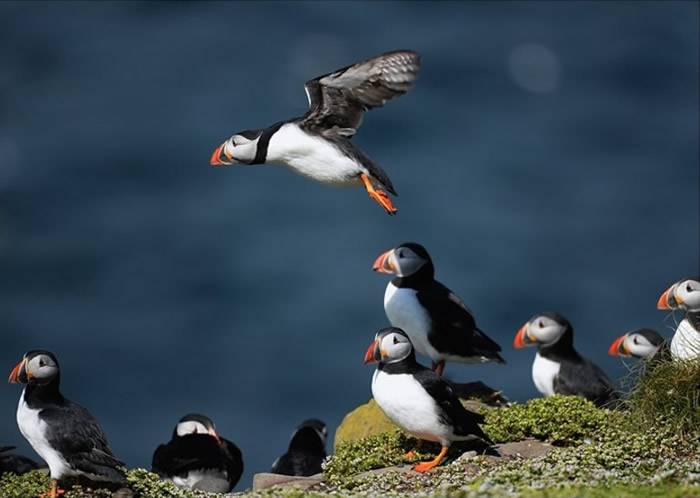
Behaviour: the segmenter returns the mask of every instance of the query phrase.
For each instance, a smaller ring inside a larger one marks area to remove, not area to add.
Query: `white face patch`
[[[181,437],[186,435],[193,434],[209,434],[209,430],[201,423],[196,421],[185,421],[177,424],[176,431],[177,435]]]
[[[257,153],[259,137],[253,140],[248,139],[241,135],[234,135],[224,144],[224,153],[235,161],[245,163],[253,161],[255,158]]]
[[[385,363],[392,363],[400,361],[409,356],[413,348],[408,338],[400,334],[392,332],[384,336],[381,341],[380,349],[383,353],[382,361]]]
[[[536,317],[529,322],[527,331],[528,335],[531,339],[534,338],[539,343],[543,345],[550,345],[555,343],[565,332],[565,326],[546,316],[541,315]]]
[[[675,287],[673,291],[675,300],[681,308],[690,311],[700,311],[700,282],[690,279],[688,280],[682,281],[675,285]]]
[[[640,358],[649,358],[654,356],[659,350],[660,346],[655,346],[649,342],[647,338],[640,334],[634,333],[630,333],[625,336],[624,343],[624,348],[633,356]]]
[[[392,251],[391,255],[389,256],[396,269],[396,275],[400,277],[406,277],[415,273],[423,267],[427,262],[427,260],[419,256],[413,251],[406,247],[399,247]]]
[[[40,354],[31,358],[27,363],[25,367],[26,372],[39,381],[47,381],[55,377],[58,372],[58,367],[54,361],[50,356],[44,354]]]

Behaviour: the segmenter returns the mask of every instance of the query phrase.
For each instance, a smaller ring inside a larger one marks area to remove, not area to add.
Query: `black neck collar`
[[[579,359],[580,355],[575,351],[573,344],[573,329],[569,325],[564,333],[555,343],[548,345],[540,345],[538,349],[540,356],[553,360],[560,359]]]
[[[434,281],[434,267],[431,261],[429,261],[416,272],[408,276],[402,277],[397,277],[392,280],[393,285],[400,288],[408,288],[417,289],[421,287],[424,287]]]
[[[388,363],[379,362],[378,369],[388,374],[411,374],[426,368],[417,363],[414,350],[404,359],[396,362]]]
[[[60,382],[60,374],[57,374],[56,377],[46,384],[28,384],[25,389],[24,394],[25,401],[30,408],[40,408],[49,405],[62,403],[64,400],[59,388]]]
[[[277,123],[276,123],[263,131],[257,143],[256,154],[253,160],[247,164],[253,165],[258,164],[263,164],[266,162],[269,144],[271,137],[287,122],[282,121]]]

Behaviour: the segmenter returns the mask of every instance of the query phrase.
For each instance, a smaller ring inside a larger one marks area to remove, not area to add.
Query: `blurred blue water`
[[[516,329],[534,313],[548,309],[560,310],[574,323],[578,348],[618,379],[627,369],[605,351],[616,334],[646,325],[670,334],[670,321],[653,306],[659,293],[675,279],[698,272],[698,4],[693,2],[323,3],[0,3],[0,315],[0,363],[8,372],[25,350],[42,347],[55,351],[62,362],[64,394],[90,408],[103,424],[116,453],[132,465],[148,465],[154,446],[168,438],[178,417],[189,411],[206,412],[245,453],[247,472],[239,489],[284,450],[291,429],[305,417],[321,417],[335,427],[347,410],[368,399],[371,369],[362,365],[362,355],[375,330],[387,323],[381,305],[386,279],[369,271],[376,254],[406,239],[423,243],[434,256],[439,278],[461,295],[476,314],[480,326],[502,344],[508,366],[448,366],[448,374],[459,380],[482,379],[518,401],[537,395],[528,372],[535,351],[513,351],[510,345]],[[385,50],[406,47],[422,53],[424,66],[414,92],[367,116],[356,142],[388,171],[399,193],[397,218],[387,217],[361,190],[325,188],[275,166],[214,169],[207,166],[211,149],[236,130],[263,126],[305,111],[304,80]],[[0,444],[15,444],[31,455],[14,424],[18,386],[0,388]]]

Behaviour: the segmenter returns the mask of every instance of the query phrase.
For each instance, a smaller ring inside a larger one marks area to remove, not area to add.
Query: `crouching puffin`
[[[457,441],[471,441],[489,444],[493,444],[477,424],[484,422],[484,416],[469,411],[463,407],[450,384],[431,370],[417,363],[413,347],[408,335],[402,329],[392,327],[379,330],[367,350],[364,359],[365,363],[379,363],[372,380],[371,390],[375,401],[385,414],[397,425],[409,433],[420,439],[440,443],[443,448],[434,460],[417,464],[413,469],[419,472],[424,472],[437,466],[442,462],[452,442]]]
[[[164,479],[172,482],[179,487],[216,493],[229,493],[238,482],[243,472],[243,464],[241,451],[235,444],[219,436],[211,419],[201,414],[190,414],[180,419],[173,432],[172,439],[166,444],[160,445],[154,452],[152,463],[152,471]]]
[[[545,396],[556,394],[581,396],[600,406],[611,404],[618,399],[612,383],[601,369],[578,353],[573,347],[573,329],[568,320],[558,313],[546,312],[535,316],[522,326],[515,336],[513,346],[518,349],[532,345],[538,345],[538,350],[532,368],[532,377],[537,390]]]
[[[58,361],[53,353],[41,350],[34,350],[26,353],[23,358],[12,371],[9,378],[9,383],[21,383],[26,385],[21,395],[17,412],[17,421],[20,431],[37,453],[49,466],[51,481],[50,491],[44,496],[55,498],[64,491],[58,488],[58,480],[71,476],[82,476],[90,480],[122,484],[126,483],[124,464],[114,456],[103,431],[94,418],[86,409],[64,398],[59,389],[60,379],[60,371]]]
[[[374,271],[396,275],[387,286],[384,297],[384,309],[391,324],[405,331],[417,352],[432,359],[433,368],[441,377],[446,361],[469,363],[498,362],[506,363],[500,355],[501,347],[476,326],[474,316],[459,297],[434,278],[435,269],[427,250],[418,243],[407,242],[381,254],[372,265]]]
[[[414,51],[400,50],[380,55],[308,81],[305,85],[310,110],[303,116],[279,122],[265,129],[247,130],[236,133],[214,150],[209,163],[214,166],[246,164],[282,163],[301,175],[323,183],[341,186],[362,185],[373,199],[391,215],[397,211],[387,193],[397,195],[390,179],[381,167],[352,144],[351,140],[361,125],[364,112],[382,105],[389,100],[405,93],[410,89],[420,68],[420,58]]]
[[[672,358],[679,360],[690,360],[700,357],[700,277],[678,281],[662,293],[657,302],[657,308],[661,310],[685,310],[685,317],[678,325],[671,341],[670,350]]]
[[[39,468],[38,464],[27,457],[6,453],[16,448],[12,446],[7,446],[5,447],[0,447],[0,476],[6,473],[12,473],[20,475]]]
[[[322,472],[322,464],[326,456],[327,427],[325,423],[317,419],[308,419],[301,423],[296,429],[291,438],[287,452],[277,459],[273,464],[271,469],[272,473],[294,476],[310,476]]]
[[[662,355],[668,349],[664,338],[655,330],[647,328],[641,328],[626,333],[613,341],[607,352],[612,356],[644,358],[649,359]]]

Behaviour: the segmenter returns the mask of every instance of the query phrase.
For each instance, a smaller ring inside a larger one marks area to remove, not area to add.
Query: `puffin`
[[[434,278],[435,270],[431,257],[421,244],[406,242],[379,255],[373,265],[373,271],[395,275],[386,288],[384,298],[385,313],[392,326],[400,328],[407,333],[416,351],[432,359],[432,368],[441,376],[444,371],[446,361],[466,363],[478,363],[489,362],[506,363],[500,354],[501,347],[477,326],[473,314],[455,293]]]
[[[236,132],[213,151],[210,160],[212,166],[243,164],[254,165],[276,163],[285,165],[298,174],[323,183],[338,186],[364,186],[370,198],[392,215],[397,212],[388,194],[398,195],[386,172],[350,141],[361,125],[364,112],[381,106],[388,101],[405,93],[411,89],[420,68],[420,57],[416,52],[409,50],[396,50],[379,55],[310,80],[304,85],[310,109],[304,115],[278,122],[267,128]]]
[[[18,455],[10,454],[7,452],[14,450],[15,446],[6,446],[4,447],[0,447],[0,476],[6,473],[12,473],[20,475],[39,468],[38,464],[32,460],[26,457]]]
[[[365,364],[379,362],[372,379],[371,392],[377,404],[390,420],[407,432],[420,439],[440,443],[441,450],[434,460],[418,463],[413,469],[418,472],[425,472],[437,466],[443,461],[452,442],[459,441],[467,441],[487,445],[494,444],[478,425],[484,422],[484,416],[465,409],[459,400],[451,385],[434,371],[417,363],[413,346],[407,333],[397,327],[389,327],[378,330],[363,359]]]
[[[117,484],[126,484],[125,464],[116,457],[110,448],[105,435],[95,418],[83,407],[65,398],[60,391],[60,367],[55,354],[44,350],[34,350],[26,353],[10,374],[8,382],[25,384],[17,411],[17,422],[21,433],[33,448],[48,465],[50,471],[51,485],[46,497],[55,498],[64,491],[58,487],[58,480],[72,476],[81,476],[93,481],[99,481]]]
[[[291,438],[287,452],[274,461],[271,469],[272,473],[294,476],[310,476],[322,472],[322,464],[326,457],[327,428],[325,423],[317,419],[309,419],[302,422],[296,429]]]
[[[538,349],[532,368],[532,377],[537,390],[546,397],[556,394],[581,396],[600,406],[614,405],[618,398],[612,383],[601,369],[576,351],[573,345],[573,328],[568,320],[557,312],[546,312],[534,316],[519,329],[515,336],[513,344],[516,349],[537,344]]]
[[[217,493],[228,493],[235,487],[243,472],[243,463],[241,451],[235,444],[221,437],[218,433],[211,419],[202,414],[188,414],[179,420],[168,443],[158,446],[153,455],[152,464],[152,472],[182,488]]]
[[[615,339],[608,349],[608,353],[612,356],[642,358],[649,359],[664,355],[668,350],[665,339],[654,329],[645,328],[641,328],[626,333]]]
[[[678,325],[671,341],[670,350],[672,358],[676,360],[691,360],[700,357],[700,276],[686,279],[676,282],[662,293],[657,302],[657,308],[661,310],[685,310],[685,315],[683,319]]]

